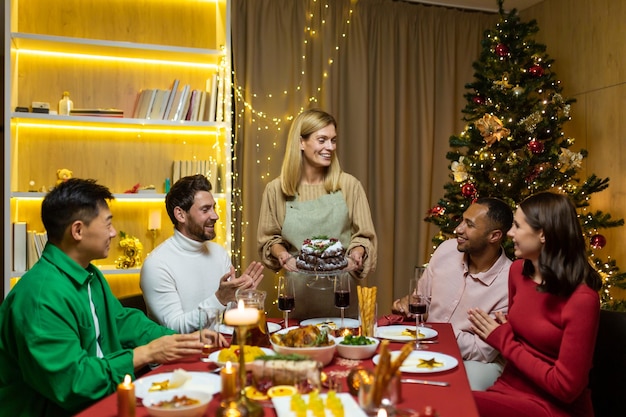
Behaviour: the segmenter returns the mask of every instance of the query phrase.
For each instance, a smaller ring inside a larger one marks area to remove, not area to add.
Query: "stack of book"
[[[102,117],[115,117],[122,118],[124,115],[123,110],[117,109],[70,109],[70,115],[75,116],[81,116]]]
[[[208,160],[174,160],[172,166],[172,184],[176,183],[180,178],[191,175],[201,174],[206,176],[212,184],[214,191],[220,192],[218,187],[219,177],[218,173],[219,165],[215,159],[211,158]]]
[[[224,120],[224,78],[216,73],[207,80],[205,90],[193,89],[187,84],[179,88],[180,83],[178,79],[174,80],[170,89],[142,89],[138,94],[132,118],[154,120],[185,121],[199,121],[218,122]]]
[[[30,269],[39,259],[47,242],[47,232],[38,232],[31,230],[27,230],[27,226],[26,222],[15,222],[12,224],[13,228],[13,265],[12,270],[15,272],[24,272]]]

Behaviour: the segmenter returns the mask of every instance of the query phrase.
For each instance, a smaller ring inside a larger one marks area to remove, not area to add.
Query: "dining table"
[[[451,369],[422,373],[402,373],[401,379],[419,380],[422,382],[402,382],[399,402],[395,406],[398,411],[397,416],[421,416],[430,415],[442,417],[479,417],[453,330],[449,323],[428,323],[429,327],[436,331],[436,336],[430,339],[430,343],[421,345],[424,352],[447,355],[456,359],[459,363]],[[353,368],[360,367],[373,370],[375,366],[372,358],[361,360],[351,360],[342,358],[335,354],[333,360],[322,370],[328,375],[343,382],[341,386],[342,392],[348,392],[347,376]],[[161,365],[152,370],[143,377],[174,371],[178,369],[195,372],[210,372],[211,364],[200,361],[198,357],[190,357],[183,360]],[[117,394],[113,393],[80,412],[77,417],[114,417],[118,415],[117,402]],[[216,393],[209,404],[204,416],[215,416],[221,400],[221,393]],[[415,325],[415,322],[401,322],[397,320],[386,320],[387,316],[378,320],[379,331],[384,330],[384,325],[405,326]],[[277,413],[271,401],[261,401],[265,417],[283,417]],[[136,417],[148,416],[147,410],[137,398]],[[388,345],[390,350],[400,350],[405,342],[393,340]],[[430,384],[430,382],[445,383],[440,385]]]

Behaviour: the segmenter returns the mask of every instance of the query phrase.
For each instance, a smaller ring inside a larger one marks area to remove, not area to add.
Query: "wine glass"
[[[279,310],[283,311],[284,315],[284,326],[285,328],[289,327],[288,320],[288,315],[295,307],[295,293],[293,279],[287,276],[279,276],[278,287],[278,306]]]
[[[208,308],[198,307],[199,327],[198,326],[200,342],[203,344],[202,352],[200,360],[204,362],[210,362],[209,355],[214,351],[217,346],[218,331],[217,327],[218,319],[220,313],[217,308]]]
[[[424,327],[424,314],[426,314],[428,309],[428,297],[422,294],[419,288],[419,281],[423,272],[424,271],[418,271],[416,267],[416,275],[410,280],[409,291],[409,313],[414,314],[416,319],[416,342],[415,349],[418,350],[424,348],[420,342],[420,327]]]
[[[350,303],[350,275],[346,273],[347,274],[339,274],[335,277],[334,286],[334,300],[335,306],[341,310],[341,329],[345,328],[344,323],[344,319],[345,309],[349,307]]]

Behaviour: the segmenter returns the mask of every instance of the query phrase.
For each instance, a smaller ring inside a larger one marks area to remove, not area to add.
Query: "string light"
[[[300,62],[299,79],[296,84],[296,92],[290,94],[287,89],[277,93],[268,92],[264,97],[263,104],[267,105],[271,99],[276,98],[283,101],[293,95],[303,91],[305,85],[311,81],[306,78],[307,74],[306,68],[309,55],[313,46],[323,45],[323,40],[319,38],[318,33],[324,33],[324,26],[327,22],[326,15],[330,13],[330,7],[328,3],[320,5],[317,0],[312,0],[309,4],[310,9],[306,14],[306,19],[304,31],[305,35],[302,44],[302,50]],[[241,85],[237,81],[237,74],[233,70],[233,76],[237,85],[235,92],[237,102],[241,105],[237,117],[238,122],[244,120],[244,115],[246,111],[250,113],[252,123],[266,123],[256,130],[269,130],[273,128],[279,132],[294,119],[296,115],[306,109],[301,106],[294,115],[270,116],[262,110],[255,108],[252,103],[245,99],[246,93]],[[322,77],[318,80],[318,84],[311,89],[316,93],[305,99],[307,103],[318,103],[325,84],[329,77],[342,43],[347,37],[350,20],[353,10],[349,8],[342,19],[342,26],[334,47],[330,49],[330,56],[319,61],[326,64],[320,73]],[[255,99],[260,98],[255,92],[248,92],[250,97]],[[316,13],[316,6],[320,6],[320,12]]]

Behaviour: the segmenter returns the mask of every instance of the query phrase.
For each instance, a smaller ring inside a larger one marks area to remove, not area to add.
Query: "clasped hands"
[[[253,261],[239,278],[236,277],[235,268],[231,266],[229,273],[225,274],[220,280],[219,288],[216,292],[217,299],[224,305],[232,301],[235,301],[235,292],[239,289],[256,289],[263,278],[263,273],[264,267],[262,263]]]
[[[508,322],[505,314],[499,311],[495,312],[495,318],[491,317],[484,311],[478,308],[473,308],[468,311],[468,317],[471,323],[471,330],[482,339],[485,340],[497,327]]]

